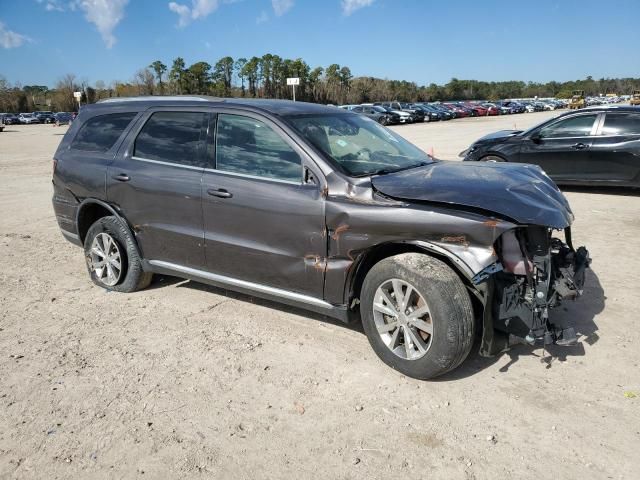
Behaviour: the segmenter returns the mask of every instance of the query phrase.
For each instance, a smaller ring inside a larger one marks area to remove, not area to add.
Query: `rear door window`
[[[611,136],[640,135],[640,114],[628,113],[607,113],[605,119],[601,134],[602,135]]]
[[[283,138],[265,123],[256,119],[239,115],[225,114],[219,114],[217,124],[215,158],[216,156],[216,169],[241,174],[300,183],[302,178],[302,165],[300,156]]]
[[[143,159],[173,163],[188,166],[204,168],[206,166],[203,152],[204,138],[206,134],[208,115],[203,112],[162,111],[153,113],[142,128],[135,141],[134,156]]]
[[[590,114],[588,115],[582,115],[563,119],[540,130],[540,136],[544,138],[583,137],[584,136],[589,136],[598,114]]]
[[[121,135],[137,114],[137,112],[128,112],[124,113],[117,113],[95,116],[86,121],[82,126],[71,143],[70,148],[77,150],[96,152],[106,152],[111,149]]]

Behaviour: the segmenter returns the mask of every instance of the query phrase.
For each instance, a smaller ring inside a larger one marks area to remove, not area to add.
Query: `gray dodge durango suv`
[[[427,380],[456,368],[470,352],[476,331],[482,336],[480,353],[488,356],[506,349],[511,334],[531,343],[573,344],[577,338],[571,325],[555,325],[550,309],[581,295],[590,257],[584,247],[575,249],[570,241],[573,215],[565,197],[539,167],[525,164],[450,162],[436,160],[371,119],[333,107],[286,101],[229,99],[205,97],[146,97],[108,100],[84,107],[54,154],[53,205],[58,223],[66,239],[83,247],[91,280],[103,288],[128,293],[148,286],[154,274],[166,274],[204,282],[312,310],[346,321],[360,319],[373,349],[384,362],[407,375]]]

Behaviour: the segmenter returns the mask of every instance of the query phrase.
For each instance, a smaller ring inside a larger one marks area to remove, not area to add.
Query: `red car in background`
[[[492,116],[498,115],[502,114],[500,108],[495,105],[488,103],[484,104],[481,106],[487,109],[487,115]]]
[[[446,108],[448,109],[455,114],[456,118],[466,117],[470,116],[470,112],[467,110],[462,108],[457,105],[448,103],[443,103],[442,105]]]
[[[484,107],[478,104],[468,102],[464,104],[463,105],[463,106],[474,111],[476,114],[476,116],[487,116],[487,108]]]

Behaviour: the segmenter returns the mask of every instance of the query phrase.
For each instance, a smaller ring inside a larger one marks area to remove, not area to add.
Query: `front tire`
[[[361,314],[364,330],[373,349],[383,362],[409,377],[425,380],[430,379],[451,371],[461,364],[468,355],[473,343],[474,319],[471,301],[464,284],[455,272],[443,262],[427,255],[416,253],[406,253],[387,258],[374,265],[364,280],[361,297]]]
[[[151,282],[153,273],[145,272],[142,267],[142,260],[139,255],[134,239],[129,231],[116,216],[107,216],[99,219],[89,227],[84,243],[85,257],[88,271],[93,282],[97,285],[107,289],[125,293],[129,293],[146,288]]]
[[[505,159],[499,156],[495,155],[487,155],[485,156],[480,158],[479,161],[491,162],[496,163],[501,162],[505,162]]]

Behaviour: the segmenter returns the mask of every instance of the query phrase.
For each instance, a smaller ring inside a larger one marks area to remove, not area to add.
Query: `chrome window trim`
[[[234,278],[216,274],[168,262],[157,260],[149,260],[149,264],[177,272],[223,284],[233,286],[282,298],[312,305],[333,310],[334,306],[324,300],[298,293]]]
[[[295,181],[266,177],[247,174],[225,170],[216,169],[210,168],[205,168],[204,171],[211,173],[217,173],[230,176],[245,178],[255,180],[268,181],[276,183],[280,183],[292,185],[303,185],[302,181]],[[301,166],[301,174],[302,172],[302,164]]]
[[[552,127],[566,120],[583,116],[592,115],[596,116],[593,123],[589,134],[585,135],[574,136],[558,137],[541,137],[542,140],[572,139],[575,138],[589,138],[594,137],[597,130],[600,124],[602,114],[599,112],[595,112],[582,112],[574,114],[563,116],[538,129],[538,133],[547,128]]]
[[[128,157],[134,160],[151,163],[156,164],[188,169],[202,172],[204,169],[204,167],[197,167],[189,165],[185,165],[181,164],[145,158],[136,156]]]

